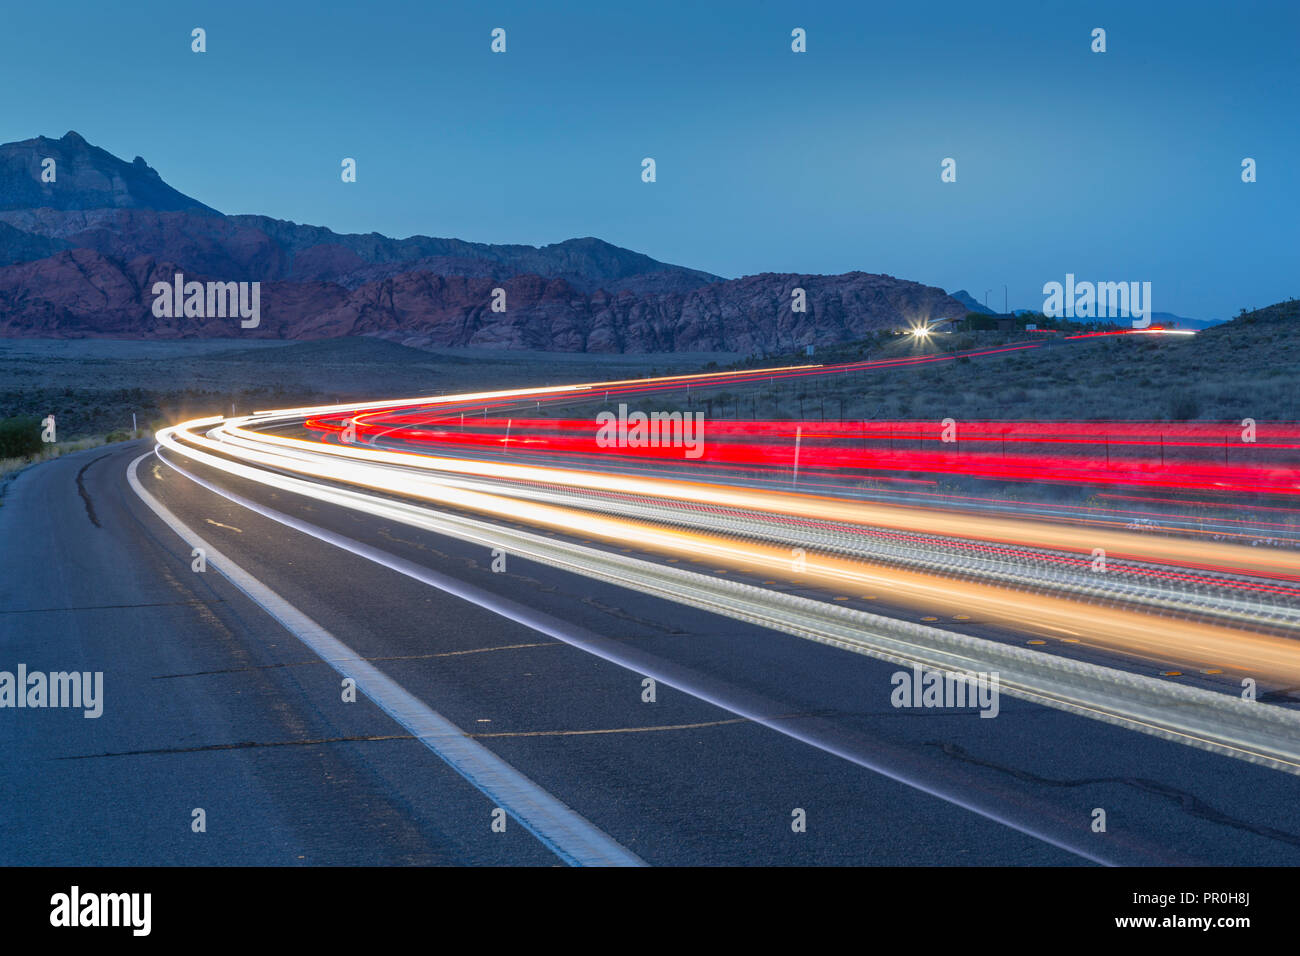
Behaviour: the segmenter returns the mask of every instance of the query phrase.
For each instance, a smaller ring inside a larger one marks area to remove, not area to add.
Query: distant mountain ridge
[[[217,211],[173,189],[139,155],[130,164],[89,143],[73,130],[57,140],[42,137],[0,145],[0,210],[44,208],[57,209],[130,208],[163,211],[181,210],[220,216]],[[53,182],[42,181],[47,160],[53,160]]]
[[[1211,320],[1193,319],[1166,312],[1153,312],[1151,316],[1152,324],[1159,325],[1170,328],[1191,329],[1202,329],[1221,324],[1224,320],[1209,319]],[[985,306],[963,289],[952,293],[953,298],[967,307],[968,311],[989,315],[998,315],[1003,314]],[[1011,314],[1018,316],[1029,314],[1037,314],[1041,312],[1041,307],[1037,309],[1012,309]]]
[[[1167,312],[1153,312],[1151,316],[1152,324],[1168,328],[1191,329],[1200,330],[1221,324],[1228,320],[1218,319],[1194,319]]]
[[[151,311],[153,282],[170,282],[178,271],[191,281],[261,281],[263,324],[240,334],[282,338],[312,338],[372,334],[412,343],[578,351],[766,351],[851,340],[876,329],[906,326],[927,318],[965,314],[965,305],[936,287],[860,272],[837,276],[767,274],[732,280],[674,265],[587,236],[541,247],[487,244],[423,236],[395,239],[376,234],[351,234],[254,215],[226,215],[170,187],[139,157],[129,164],[70,132],[57,141],[42,137],[0,146],[0,336],[190,337],[236,334],[238,327],[224,319],[159,319]],[[506,312],[490,310],[495,288],[506,289]],[[55,182],[40,181],[44,158],[55,160]],[[793,312],[794,288],[804,288],[807,312]]]
[[[967,312],[975,312],[983,314],[997,314],[994,310],[985,306],[963,289],[955,292],[951,293],[951,297],[966,307]]]

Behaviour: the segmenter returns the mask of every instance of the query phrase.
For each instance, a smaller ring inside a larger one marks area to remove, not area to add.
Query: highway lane
[[[364,561],[270,525],[257,534],[258,515],[199,494],[169,472],[147,469],[145,475],[180,512],[202,513],[208,538],[369,657],[384,658],[392,676],[464,727],[486,722],[508,726],[490,733],[535,734],[480,739],[651,862],[1041,862],[1061,855],[1022,834],[712,707],[661,689],[657,704],[643,704],[638,676],[583,654]],[[521,561],[494,575],[484,549],[403,528],[374,528],[356,515],[300,501],[286,506],[353,538],[371,537],[391,552],[474,580],[483,587],[646,650],[673,665],[716,677],[785,705],[789,713],[826,715],[872,746],[903,753],[938,780],[951,773],[1023,806],[1025,825],[1078,815],[1079,826],[1112,856],[1283,862],[1296,850],[1280,821],[1295,786],[1290,778],[1006,699],[996,721],[965,714],[893,710],[888,703],[890,665],[702,614]],[[786,837],[793,805],[834,824]],[[1112,822],[1106,835],[1088,832],[1089,812],[1106,807]],[[270,492],[269,505],[284,508],[291,496]],[[487,628],[497,636],[489,643],[474,635]],[[430,620],[455,625],[430,629]]]
[[[879,777],[865,794],[845,778],[843,762],[737,718],[734,714],[660,687],[654,704],[643,703],[641,677],[390,572],[271,525],[255,540],[248,511],[234,506],[213,519],[242,531],[218,529],[208,536],[223,549],[239,549],[239,560],[298,606],[311,606],[316,617],[402,683],[465,727],[514,736],[482,738],[522,770],[651,862],[870,862],[881,833],[871,821],[877,807],[895,804],[908,790]],[[526,598],[528,606],[559,615],[576,627],[655,645],[670,641],[697,652],[701,635],[715,645],[746,633],[708,616],[703,626],[643,613],[663,602],[636,601],[620,589],[602,588],[508,558],[507,572],[492,574],[489,554],[451,540],[414,536],[403,527],[369,528],[345,512],[329,515],[328,527],[371,538],[390,550],[459,577],[471,570],[501,598]],[[932,848],[970,837],[967,813],[946,809],[940,816],[917,810],[883,861],[908,862],[913,847]],[[788,827],[795,806],[837,823],[823,823],[804,845]],[[176,494],[176,477],[161,469],[145,477],[161,482],[160,497]],[[1037,841],[1017,840],[1020,851],[1045,861]],[[322,508],[308,504],[309,519],[325,521]],[[491,642],[476,636],[481,627],[496,629]],[[791,714],[808,711],[808,705],[793,701]],[[1005,829],[977,819],[977,829]]]
[[[482,795],[411,740],[394,739],[394,722],[365,699],[341,708],[338,687],[325,668],[285,666],[303,658],[303,649],[254,604],[218,574],[191,572],[188,551],[142,507],[125,483],[125,463],[148,447],[146,442],[79,452],[23,471],[8,487],[0,512],[0,666],[11,671],[21,662],[31,670],[83,670],[104,672],[103,716],[93,720],[70,710],[0,710],[0,865],[362,864],[553,863],[554,856],[522,830],[492,835],[484,824],[492,807]],[[195,808],[205,811],[206,833],[193,832]]]
[[[891,708],[891,665],[659,600],[509,556],[505,572],[493,573],[488,549],[222,477],[223,487],[328,529],[643,653],[666,671],[775,703],[792,721],[827,720],[843,737],[938,785],[952,779],[1013,809],[1015,827],[1002,824],[661,684],[655,704],[643,703],[641,675],[283,526],[205,490],[148,459],[140,472],[146,487],[226,554],[462,728],[490,749],[650,863],[1041,863],[1085,860],[1024,831],[1078,826],[1078,845],[1103,861],[1295,862],[1299,843],[1289,822],[1296,778],[1005,698],[997,720],[966,713]],[[4,845],[21,848],[15,862],[559,862],[518,826],[492,834],[489,802],[368,703],[341,704],[337,676],[215,573],[191,572],[189,550],[127,491],[123,474],[138,445],[65,458],[21,475],[0,512],[6,537],[32,546],[5,551],[5,609],[3,646],[35,668],[38,648],[75,647],[77,656],[107,662],[108,706],[99,722],[47,711],[51,724],[13,723],[16,760],[5,775],[3,820],[23,820]],[[40,611],[20,594],[90,591],[104,598],[41,607],[125,605],[126,621],[104,611]],[[223,825],[196,836],[187,827],[204,793]],[[32,557],[41,540],[76,558],[42,565]],[[1108,833],[1088,829],[1095,806],[1108,812]],[[789,829],[795,806],[809,813],[806,834]],[[172,751],[245,742],[262,745],[229,750]]]

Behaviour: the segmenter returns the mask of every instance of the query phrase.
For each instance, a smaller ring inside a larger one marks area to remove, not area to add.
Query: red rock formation
[[[547,246],[489,245],[418,236],[396,241],[376,234],[353,235],[256,216],[225,216],[171,189],[140,159],[129,165],[70,133],[59,141],[40,139],[0,146],[0,169],[7,177],[0,199],[0,336],[167,338],[243,335],[294,339],[373,334],[409,344],[604,352],[725,351],[760,353],[858,339],[868,332],[937,317],[964,315],[968,308],[939,289],[885,276],[857,272],[834,276],[759,275],[730,280],[668,264],[588,237]],[[261,281],[262,322],[257,329],[241,330],[237,319],[158,318],[152,314],[153,282],[170,282],[177,271],[191,281]],[[58,188],[26,182],[47,152],[61,157]],[[807,312],[793,313],[791,290],[806,289]],[[506,289],[506,312],[491,311],[492,289]]]

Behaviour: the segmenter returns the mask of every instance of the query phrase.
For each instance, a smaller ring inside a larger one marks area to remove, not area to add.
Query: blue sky
[[[1300,154],[1300,71],[1295,56],[1300,4],[1164,2],[835,3],[715,2],[390,2],[347,5],[291,1],[7,4],[0,43],[6,97],[0,127],[3,142],[75,131],[126,160],[141,154],[171,185],[227,213],[258,213],[347,231],[542,244],[590,234],[671,262],[731,277],[759,272],[881,272],[972,293],[1000,308],[1006,283],[1012,307],[1041,307],[1043,283],[1064,278],[1152,281],[1154,309],[1209,319],[1300,294],[1300,189],[1293,163]],[[338,166],[344,156],[358,159],[358,183],[342,184]],[[1248,155],[1258,162],[1258,183],[1242,184],[1239,163]],[[208,53],[190,52],[190,29],[207,29]],[[491,28],[507,29],[507,53],[489,52]],[[807,29],[808,53],[791,53],[790,30]],[[940,183],[940,161],[957,159],[957,183]],[[1107,29],[1107,53],[1090,52],[1092,28]],[[640,162],[655,157],[659,181],[642,183]]]

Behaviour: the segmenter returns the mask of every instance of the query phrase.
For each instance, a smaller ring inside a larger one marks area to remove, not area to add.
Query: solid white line
[[[458,773],[521,824],[570,865],[637,866],[645,863],[594,825],[435,712],[312,620],[205,541],[145,489],[137,476],[138,463],[154,453],[149,452],[133,460],[127,468],[128,481],[136,495],[189,546],[203,548],[207,562],[344,677],[353,678],[358,689]]]
[[[158,458],[170,468],[213,493],[266,518],[474,604],[643,677],[652,677],[658,684],[674,688],[697,699],[939,799],[1098,864],[1111,865],[1111,861],[1077,841],[1066,840],[1017,821],[1002,812],[968,801],[962,794],[928,784],[919,774],[894,768],[870,749],[859,744],[845,745],[823,731],[806,730],[781,717],[783,708],[639,651],[622,642],[604,638],[478,588],[266,506],[207,481],[159,454]],[[281,484],[268,482],[269,476],[258,479],[296,494],[351,508],[343,496],[360,497],[357,492],[304,487],[311,484],[296,478],[280,477]],[[213,466],[239,475],[246,467],[180,447],[179,452],[201,459],[210,459]],[[416,525],[439,533],[473,540],[451,528]],[[391,519],[411,523],[409,517],[393,514]],[[480,543],[497,546],[486,537]]]

